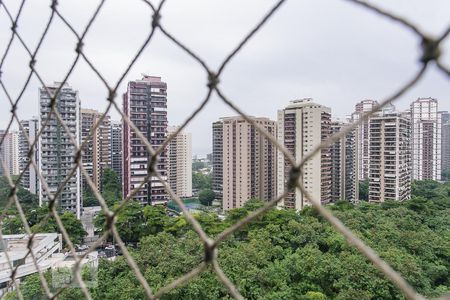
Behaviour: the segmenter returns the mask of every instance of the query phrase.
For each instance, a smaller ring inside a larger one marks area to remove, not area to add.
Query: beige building
[[[19,135],[17,131],[11,131],[7,133],[0,133],[0,140],[3,135],[5,136],[3,143],[0,149],[1,158],[5,164],[6,170],[9,175],[19,175]],[[0,169],[2,169],[2,165],[0,163]],[[4,172],[3,169],[0,174]]]
[[[279,142],[284,145],[286,149],[292,153],[298,163],[305,157],[305,156],[330,135],[331,109],[313,102],[314,101],[309,98],[292,101],[286,108],[278,111],[278,134],[277,138]],[[305,188],[315,199],[319,199],[323,203],[327,203],[331,201],[331,165],[330,148],[322,150],[305,163],[301,180]],[[278,151],[277,164],[277,171],[278,195],[282,194],[285,190],[288,179],[291,166],[284,156],[281,151]],[[294,192],[289,193],[286,198],[279,202],[279,206],[301,210],[309,201],[298,189]]]
[[[96,129],[93,135],[89,138],[90,133],[95,125],[103,115],[96,110],[81,108],[81,136],[82,142],[88,141],[84,148],[82,159],[83,165],[98,189],[102,190],[101,183],[103,169],[111,167],[111,153],[110,144],[111,136],[110,117],[106,116]],[[83,177],[83,189],[88,188],[86,181]]]
[[[369,161],[369,144],[368,140],[369,134],[369,118],[358,125],[356,132],[357,153],[358,167],[358,180],[364,180],[368,179]],[[359,102],[355,105],[355,110],[351,116],[351,122],[357,122],[366,114],[372,111],[378,104],[378,102],[374,100],[367,99]]]
[[[215,144],[213,146],[213,156],[217,155],[214,151],[222,152],[222,174],[218,174],[213,172],[213,176],[221,176],[222,206],[225,211],[235,208],[242,207],[249,199],[273,200],[276,196],[276,180],[275,176],[276,158],[276,147],[260,133],[255,127],[240,116],[232,117],[221,118],[220,123],[216,121],[213,125],[216,135]],[[276,122],[267,118],[255,117],[250,117],[254,121],[275,137],[276,134]],[[213,182],[218,182],[218,178],[213,178]],[[213,169],[217,167],[213,163]],[[218,136],[223,138],[219,141]],[[217,131],[221,131],[219,135]]]
[[[410,199],[411,189],[411,161],[410,138],[410,120],[397,113],[387,113],[372,117],[369,123],[369,202],[383,202],[386,200],[394,200],[401,201]]]
[[[171,188],[177,196],[185,198],[192,197],[192,134],[181,130],[171,141],[168,146],[168,181]],[[169,135],[176,132],[179,127],[175,126],[168,126],[168,133]]]
[[[357,129],[351,131],[345,136],[341,138],[330,147],[331,153],[332,168],[331,172],[332,176],[331,199],[333,202],[341,200],[345,200],[353,202],[357,201],[359,197],[359,193],[358,188],[359,184],[357,170],[358,172],[357,145]],[[331,124],[331,133],[334,134],[339,132],[350,125],[346,120],[334,120]]]

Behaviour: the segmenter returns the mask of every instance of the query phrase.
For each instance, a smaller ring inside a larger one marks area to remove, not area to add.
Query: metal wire
[[[0,61],[0,85],[11,106],[11,116],[5,133],[10,132],[12,124],[16,121],[29,144],[28,163],[15,182],[8,173],[4,172],[10,188],[9,199],[0,217],[0,239],[3,240],[2,225],[6,217],[6,211],[14,204],[30,241],[27,255],[32,257],[45,293],[48,299],[55,299],[66,287],[62,288],[53,294],[38,264],[31,247],[34,236],[31,231],[22,207],[17,197],[17,191],[20,179],[29,168],[33,168],[38,175],[44,190],[49,196],[48,209],[50,214],[42,221],[46,221],[50,216],[54,218],[57,226],[75,259],[74,275],[86,299],[92,298],[81,276],[81,261],[103,241],[110,235],[114,237],[122,251],[126,261],[135,274],[148,299],[156,299],[195,278],[210,266],[233,298],[244,299],[238,289],[220,268],[217,258],[220,243],[231,235],[281,201],[287,194],[295,189],[299,189],[326,220],[366,257],[409,299],[424,299],[388,264],[384,261],[337,218],[315,198],[308,194],[299,178],[305,163],[322,149],[328,147],[367,119],[389,102],[393,102],[418,82],[423,76],[430,64],[434,64],[448,79],[450,72],[440,59],[441,53],[440,46],[450,33],[450,27],[439,37],[433,38],[424,34],[419,27],[408,20],[364,1],[356,0],[345,0],[392,21],[413,33],[422,43],[421,54],[417,61],[421,63],[419,70],[406,82],[371,111],[365,114],[356,122],[332,135],[314,148],[310,153],[297,163],[291,153],[261,126],[257,124],[233,102],[225,95],[220,86],[220,77],[229,63],[252,39],[282,6],[287,0],[277,1],[273,6],[224,59],[217,70],[210,68],[204,60],[165,28],[161,22],[161,15],[165,0],[156,6],[149,1],[143,0],[152,16],[151,31],[114,85],[110,85],[83,50],[84,41],[90,29],[93,25],[106,0],[100,0],[84,29],[80,35],[58,9],[58,2],[54,0],[50,2],[50,14],[45,28],[34,51],[29,48],[18,30],[21,13],[27,1],[23,0],[16,15],[12,15],[8,7],[0,0],[0,11],[4,10],[11,23],[11,35]],[[199,114],[210,100],[213,94],[217,95],[224,103],[250,123],[280,151],[293,166],[289,180],[291,184],[286,191],[276,199],[266,202],[264,206],[254,211],[219,234],[214,240],[209,237],[181,200],[172,190],[157,170],[151,170],[138,187],[134,188],[128,197],[122,200],[118,209],[111,211],[81,162],[82,153],[94,133],[110,110],[115,109],[141,140],[155,161],[172,139]],[[160,31],[162,35],[187,54],[204,69],[207,79],[208,90],[204,99],[175,132],[170,135],[156,150],[121,109],[116,100],[117,90],[132,67],[145,50],[152,40],[156,31]],[[163,185],[167,193],[180,207],[186,218],[203,242],[205,255],[203,261],[196,267],[154,293],[135,261],[128,251],[120,236],[115,223],[117,214],[126,208],[125,204],[144,186],[152,175],[156,176]],[[85,61],[94,74],[102,81],[108,92],[106,98],[108,104],[101,117],[95,124],[89,135],[79,146],[56,108],[56,100],[60,91],[80,59]],[[55,206],[56,199],[76,171],[79,170],[98,201],[105,216],[107,227],[104,234],[82,255],[77,255],[67,232],[62,223]],[[43,131],[48,125],[51,118],[55,118],[61,125],[75,147],[74,165],[55,192],[51,192],[44,177],[40,172],[33,158],[33,149]],[[56,92],[51,93],[46,86],[39,71],[35,67],[37,55],[55,18],[59,18],[62,22],[77,39],[75,50],[76,56]],[[35,139],[30,140],[17,115],[17,109],[23,94],[27,88],[33,75],[35,75],[50,99],[50,111],[43,121]],[[30,59],[29,66],[30,72],[17,98],[13,99],[1,77],[3,64],[10,52],[11,46],[16,39],[29,55]],[[8,255],[5,255],[11,272],[11,283],[15,286],[19,300],[24,298],[15,279],[18,266],[14,268]],[[2,160],[0,165],[6,172],[6,165]],[[0,147],[4,142],[4,136],[0,140]]]

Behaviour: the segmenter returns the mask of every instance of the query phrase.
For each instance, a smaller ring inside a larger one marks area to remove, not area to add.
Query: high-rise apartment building
[[[218,200],[222,200],[223,186],[223,121],[217,121],[212,124],[212,149],[213,147],[212,156],[212,189],[215,194],[215,198]]]
[[[40,105],[39,123],[43,125],[51,109],[51,98],[56,96],[56,109],[70,132],[70,136],[53,114],[39,137],[39,169],[48,186],[51,193],[55,193],[59,189],[59,185],[63,182],[75,166],[74,159],[76,152],[76,148],[80,143],[80,100],[77,91],[66,83],[62,86],[58,94],[56,94],[61,83],[55,82],[54,84],[39,89]],[[74,174],[70,177],[57,198],[57,205],[64,210],[69,210],[75,213],[80,218],[82,204],[81,199],[80,169],[78,167]],[[43,183],[40,181],[39,192],[39,203],[42,205],[49,201],[49,196],[43,187]],[[77,145],[74,145],[70,137],[71,135]]]
[[[157,148],[162,145],[167,136],[167,84],[161,81],[161,77],[145,76],[140,80],[132,81],[128,83],[127,91],[123,97],[123,110],[126,115],[135,125],[145,138],[149,141],[153,148]],[[149,167],[153,164],[151,155],[148,151],[144,143],[130,126],[124,121],[123,130],[123,187],[124,197],[126,197],[136,188],[146,180],[146,176],[149,175]],[[168,197],[163,185],[153,173],[142,187],[132,198],[144,204],[161,204],[168,202]],[[163,181],[167,181],[167,149],[164,149],[155,164],[155,168],[161,175]]]
[[[4,176],[5,173],[4,164],[6,164],[4,157],[5,138],[5,130],[0,130],[0,176]]]
[[[450,121],[449,119],[446,123],[442,124],[442,171],[447,173],[450,172]]]
[[[103,115],[96,110],[81,108],[81,137],[82,143],[86,143],[83,149],[83,153],[82,160],[83,166],[96,186],[99,191],[103,190],[101,185],[104,170],[111,167],[111,147],[110,143],[111,139],[111,126],[110,117],[106,115],[95,130],[93,133],[92,131],[94,127],[100,120]],[[87,190],[89,188],[84,177],[83,180],[83,190]]]
[[[331,162],[332,166],[331,173],[331,200],[334,201],[345,200],[353,202],[358,200],[359,194],[358,188],[359,184],[357,170],[358,172],[357,145],[357,130],[353,130],[344,137],[340,139],[331,146]],[[331,133],[334,134],[340,131],[350,124],[345,121],[336,120],[331,123]]]
[[[292,101],[285,109],[278,111],[278,130],[277,139],[294,157],[297,163],[298,163],[311,151],[331,134],[331,109],[322,105],[316,103],[309,98]],[[328,148],[320,151],[306,162],[303,168],[303,175],[300,180],[308,193],[323,203],[331,202],[331,150]],[[286,160],[282,152],[278,150],[277,167],[277,173],[278,195],[282,194],[286,187],[291,167],[290,163]],[[288,208],[301,209],[309,203],[305,195],[296,189],[294,192],[290,192],[286,198],[278,203],[280,205]]]
[[[0,154],[6,168],[6,173],[4,169],[1,174],[17,175],[19,174],[19,135],[17,131],[10,131],[7,133],[4,131],[0,133],[0,141],[3,136],[4,138],[3,143],[0,150]],[[1,163],[0,165],[0,169],[3,169]]]
[[[223,155],[215,163],[219,160],[223,161],[222,168],[222,174],[218,174],[216,167],[217,165],[213,163],[213,176],[219,176],[212,179],[215,184],[215,190],[221,186],[222,204],[223,210],[227,211],[231,209],[242,207],[249,199],[273,200],[276,196],[276,180],[275,176],[276,160],[276,147],[266,138],[250,123],[240,116],[234,117],[226,117],[213,124],[213,143],[213,159],[221,154]],[[267,118],[257,117],[250,117],[254,122],[258,124],[275,137],[276,135],[276,122]],[[219,129],[222,133],[218,133]]]
[[[368,179],[369,159],[369,144],[368,140],[369,132],[369,118],[360,124],[357,128],[357,142],[358,176],[358,180],[364,180]],[[360,102],[355,105],[355,111],[352,113],[351,118],[352,122],[356,122],[360,120],[363,116],[365,114],[370,112],[378,105],[377,101],[368,99]]]
[[[418,98],[417,100],[411,103],[410,109],[411,113],[412,139],[412,178],[416,180],[423,180],[427,179],[436,180],[441,180],[441,114],[438,113],[438,101],[433,98]]]
[[[369,124],[369,202],[383,202],[386,200],[394,200],[401,201],[410,199],[411,189],[411,174],[410,121],[397,113],[380,114],[371,118]]]
[[[118,182],[122,182],[122,149],[123,151],[122,142],[122,122],[118,121],[111,121],[111,139],[110,143],[111,159],[111,167],[116,173],[120,181]]]
[[[20,173],[24,172],[21,181],[21,185],[31,193],[37,195],[39,191],[39,178],[38,174],[33,166],[30,161],[30,157],[33,159],[36,166],[39,166],[39,144],[37,140],[35,144],[32,151],[30,151],[31,147],[35,140],[37,136],[39,129],[39,121],[37,117],[28,120],[24,120],[20,122],[25,132],[19,131],[19,168]]]
[[[168,146],[168,180],[171,188],[177,196],[184,198],[192,197],[192,138],[191,134],[182,130],[172,139]],[[167,133],[171,134],[175,133],[179,127],[174,126],[170,126]]]

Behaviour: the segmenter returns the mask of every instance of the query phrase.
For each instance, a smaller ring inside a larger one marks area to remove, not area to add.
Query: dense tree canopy
[[[101,193],[103,197],[109,206],[113,206],[115,203],[119,202],[122,198],[122,190],[118,175],[113,169],[109,168],[105,168],[102,173],[101,184]],[[89,186],[86,186],[83,191],[83,206],[89,207],[90,206],[98,206],[99,204],[97,199],[91,190]]]
[[[34,208],[38,206],[38,196],[31,193],[29,191],[24,189],[21,185],[17,185],[16,194],[18,199],[21,204],[23,209],[26,210]],[[0,208],[4,210],[4,208],[8,202],[11,190],[6,178],[4,177],[0,177]],[[11,207],[11,210],[16,210],[14,203]],[[14,176],[13,181],[15,182],[16,178]]]
[[[237,232],[219,246],[219,263],[224,272],[237,287],[244,297],[250,299],[403,299],[401,293],[364,257],[310,207],[298,213],[292,210],[272,209]],[[450,185],[415,182],[415,186],[428,185],[431,190],[403,203],[389,201],[380,205],[363,202],[354,206],[346,202],[339,202],[329,206],[333,213],[400,273],[419,292],[428,297],[436,297],[450,291],[450,197],[445,195]],[[139,241],[138,248],[131,251],[141,271],[153,290],[157,290],[196,267],[202,260],[204,254],[202,242],[184,217],[167,217],[162,207],[147,206],[136,216],[129,216],[126,212],[118,217],[118,229],[122,235],[132,237]],[[101,260],[98,275],[98,286],[90,289],[94,299],[144,299],[144,292],[123,256],[114,261]],[[162,299],[230,299],[227,291],[211,270],[207,270],[184,286],[178,287],[162,297]],[[252,200],[243,208],[232,210],[222,222],[215,213],[200,213],[195,216],[207,233],[213,237],[224,229],[262,205],[260,201]],[[136,212],[134,203],[130,203],[132,211]],[[71,299],[62,294],[60,299]]]
[[[193,189],[201,190],[202,189],[211,189],[211,176],[209,175],[204,175],[203,173],[199,172],[193,172],[192,175],[192,185]]]

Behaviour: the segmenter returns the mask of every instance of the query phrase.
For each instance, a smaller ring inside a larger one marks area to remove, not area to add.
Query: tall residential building
[[[215,188],[221,186],[222,204],[223,210],[227,211],[231,209],[242,207],[249,199],[273,200],[276,196],[276,180],[275,176],[276,160],[276,147],[255,128],[256,127],[240,116],[234,117],[225,117],[212,125],[215,131],[222,129],[221,133],[213,137],[213,142],[218,143],[213,145],[213,159],[221,153],[222,169],[222,174],[218,174],[215,164],[213,167],[213,176],[218,176],[218,178],[213,178],[213,182],[217,184]],[[250,117],[254,122],[258,124],[270,134],[276,137],[276,122],[267,118],[259,117]],[[221,135],[222,139],[218,139]]]
[[[40,105],[39,123],[43,125],[51,109],[51,98],[56,96],[56,109],[59,113],[63,121],[67,126],[71,136],[75,139],[76,145],[73,144],[69,135],[53,114],[50,119],[39,138],[39,169],[48,186],[51,193],[56,192],[61,184],[75,166],[74,159],[76,152],[76,148],[80,143],[80,100],[77,91],[66,83],[62,86],[58,94],[56,94],[61,83],[55,82],[54,84],[39,89]],[[57,205],[64,210],[69,210],[75,213],[80,219],[82,205],[81,198],[80,170],[78,167],[74,174],[69,178],[62,191],[57,198]],[[39,192],[39,203],[42,205],[49,201],[49,196],[43,187],[43,183],[40,181]]]
[[[96,185],[97,189],[102,190],[101,184],[103,175],[103,169],[111,167],[111,148],[110,144],[111,138],[111,130],[110,117],[106,115],[91,136],[91,132],[97,122],[99,122],[103,114],[98,112],[97,110],[81,108],[81,137],[82,143],[87,142],[83,149],[83,153],[82,160],[83,166],[92,180]],[[83,190],[87,190],[89,188],[85,179],[83,177]]]
[[[0,173],[2,175],[6,173],[11,175],[19,175],[19,135],[17,131],[10,131],[7,133],[4,131],[0,131],[0,141],[3,136],[4,139],[0,149],[0,156],[4,163],[6,168],[6,172],[5,173],[0,163],[0,169],[2,169]]]
[[[111,139],[110,143],[111,161],[111,167],[116,173],[120,181],[118,182],[122,182],[122,163],[123,165],[122,158],[122,149],[123,151],[122,142],[122,121],[111,121]]]
[[[212,149],[213,147],[212,156],[212,189],[215,193],[215,197],[218,201],[223,199],[222,195],[223,191],[223,121],[217,121],[212,124]]]
[[[3,164],[6,164],[4,157],[5,138],[5,130],[0,130],[0,176],[4,176],[5,172]]]
[[[37,136],[39,129],[39,122],[37,117],[28,120],[24,120],[20,122],[25,132],[19,131],[19,168],[21,173],[24,172],[21,181],[21,185],[31,193],[34,194],[38,194],[39,190],[39,177],[35,169],[30,161],[30,155],[37,167],[39,165],[39,144],[37,140],[31,153],[30,151],[30,147],[34,142]]]
[[[436,99],[432,98],[418,98],[417,100],[411,103],[412,149],[412,178],[416,180],[422,180],[426,179],[437,180],[441,180],[441,116],[438,112],[438,103]]]
[[[167,136],[167,84],[161,81],[161,77],[149,76],[145,75],[141,80],[132,81],[128,83],[127,90],[123,97],[123,110],[127,117],[134,123],[137,128],[155,149],[162,145]],[[130,126],[125,121],[123,124],[123,187],[124,197],[127,197],[134,189],[139,187],[144,181],[149,173],[149,167],[153,164],[151,155],[148,151],[144,143]],[[168,202],[168,197],[163,185],[153,173],[136,194],[132,198],[144,204],[150,203],[153,204],[162,204]],[[167,149],[164,149],[154,165],[156,169],[161,175],[163,181],[167,181]]]
[[[369,148],[368,144],[369,128],[369,120],[367,119],[360,124],[357,128],[357,142],[358,176],[358,180],[363,180],[368,179],[369,159]],[[355,105],[355,110],[352,114],[351,117],[352,122],[356,122],[360,120],[363,116],[365,114],[372,111],[378,104],[378,102],[374,100],[363,100]]]
[[[181,130],[171,141],[168,146],[168,180],[171,188],[177,196],[185,198],[192,197],[192,134]],[[169,134],[175,133],[179,127],[171,126],[167,128]]]
[[[447,122],[442,125],[442,171],[445,172],[450,172],[450,120],[447,121]]]
[[[394,200],[401,201],[410,199],[411,189],[411,179],[410,120],[397,113],[392,113],[380,114],[371,118],[369,124],[369,202],[383,202],[386,200]]]
[[[309,98],[292,101],[285,109],[278,111],[278,140],[294,157],[297,163],[298,163],[311,151],[331,134],[331,109],[322,105],[316,103]],[[327,203],[331,201],[331,150],[328,148],[320,151],[305,163],[303,170],[303,175],[300,180],[308,193],[323,203]],[[277,190],[279,195],[284,192],[289,176],[291,165],[285,158],[281,151],[278,151],[277,168],[277,182],[278,186]],[[305,195],[297,189],[293,192],[290,192],[286,198],[278,203],[280,205],[288,208],[301,209],[309,202]]]
[[[331,161],[332,166],[331,173],[331,200],[336,201],[340,200],[357,201],[359,197],[359,192],[358,188],[359,184],[357,170],[358,172],[357,146],[357,130],[353,130],[344,137],[340,139],[331,146]],[[331,123],[331,133],[333,134],[339,132],[350,124],[348,122],[336,120]]]

